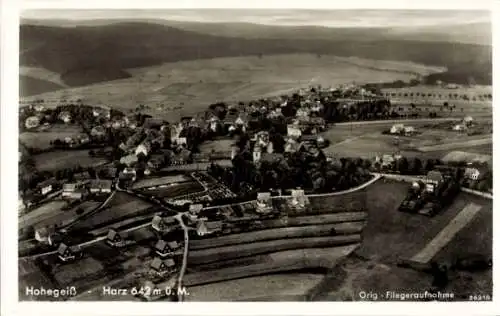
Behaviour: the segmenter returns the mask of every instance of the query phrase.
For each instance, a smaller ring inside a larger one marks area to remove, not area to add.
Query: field
[[[404,197],[408,185],[389,181],[383,182],[379,181],[368,188],[369,217],[367,226],[363,232],[363,241],[361,246],[346,260],[332,271],[315,290],[316,294],[312,299],[321,301],[334,300],[363,300],[359,295],[360,291],[370,290],[378,294],[378,300],[388,291],[398,292],[402,289],[411,289],[415,291],[424,291],[429,289],[432,281],[431,275],[411,269],[395,266],[400,260],[409,258],[421,251],[469,202],[482,206],[481,210],[467,226],[459,231],[447,245],[438,252],[434,259],[440,263],[450,265],[459,255],[480,254],[490,258],[492,251],[492,202],[462,192],[449,208],[434,218],[397,212],[397,207]],[[450,283],[445,292],[453,292],[461,299],[468,299],[463,295],[476,293],[491,294],[491,270],[473,273],[460,271],[450,272]],[[382,194],[385,199],[379,199]]]
[[[64,201],[54,201],[44,205],[25,215],[20,218],[19,223],[20,228],[29,226],[42,227],[46,227],[56,225],[60,226],[71,221],[75,218],[84,214],[96,208],[101,203],[93,201],[87,201],[68,210],[64,210],[60,209],[67,203]],[[84,212],[80,215],[76,215],[76,209],[82,208]],[[45,210],[43,214],[41,210]]]
[[[291,238],[318,237],[332,235],[339,235],[360,233],[365,225],[363,222],[349,222],[348,223],[330,224],[305,226],[301,227],[290,227],[270,229],[238,234],[233,234],[216,238],[195,240],[190,244],[190,249],[195,250],[207,248],[221,247],[230,245],[250,243],[262,241]]]
[[[349,126],[345,125],[334,126],[330,129],[321,135],[331,142],[330,146],[324,149],[325,153],[341,157],[357,157],[372,158],[378,155],[393,153],[398,150],[404,155],[408,157],[426,157],[441,158],[450,150],[454,149],[482,153],[487,152],[491,146],[491,137],[488,135],[479,135],[469,136],[450,130],[443,129],[443,125],[453,123],[440,123],[439,126],[433,127],[434,124],[410,122],[406,125],[415,127],[417,131],[422,133],[414,136],[398,136],[399,141],[399,145],[395,144],[393,135],[385,135],[381,133],[388,129],[393,125],[392,123],[371,125],[371,124]]]
[[[64,151],[56,151],[43,153],[32,156],[34,158],[37,170],[42,171],[52,171],[65,168],[73,168],[79,165],[84,168],[87,167],[95,166],[106,163],[106,159],[99,157],[90,157],[88,153],[90,150],[68,150]]]
[[[82,133],[81,128],[76,126],[56,125],[57,126],[52,126],[48,129],[43,131],[31,132],[24,132],[19,134],[19,138],[20,142],[30,148],[46,149],[51,147],[50,142],[56,139],[64,140],[65,137],[71,137],[73,138]]]
[[[80,222],[74,226],[74,230],[81,229],[90,229],[94,227],[99,225],[103,225],[110,222],[117,221],[121,218],[129,216],[132,216],[137,213],[138,214],[145,211],[152,206],[152,204],[142,200],[136,199],[135,200],[125,203],[118,205],[111,206],[100,211],[91,217]]]
[[[152,190],[148,190],[144,191],[146,194],[151,195],[162,198],[171,198],[187,194],[193,193],[200,192],[204,191],[203,187],[199,183],[194,181],[189,181],[191,182],[186,182],[178,184],[169,185],[169,186],[156,189]]]
[[[218,261],[234,259],[236,258],[250,256],[278,251],[292,250],[297,249],[316,248],[342,246],[361,242],[361,236],[358,234],[352,234],[350,235],[344,235],[321,237],[293,238],[282,239],[267,241],[262,241],[248,244],[244,244],[191,251],[188,258],[189,262],[195,265]]]
[[[483,207],[470,224],[461,230],[457,234],[434,258],[441,263],[449,264],[458,256],[470,253],[481,254],[491,258],[492,246],[492,227],[491,223],[492,209],[491,201],[486,200],[464,193],[460,194],[449,208],[442,213],[433,218],[402,213],[396,210],[405,195],[407,185],[389,181],[375,183],[368,189],[368,196],[370,208],[368,224],[363,233],[363,242],[360,248],[355,252],[356,256],[351,258],[330,275],[329,290],[323,288],[323,293],[315,299],[322,300],[339,300],[348,297],[357,300],[361,300],[358,294],[360,290],[368,288],[375,292],[384,293],[389,290],[397,290],[403,288],[409,288],[425,291],[430,287],[431,277],[427,274],[409,269],[400,268],[394,265],[402,259],[407,259],[423,249],[427,243],[431,240],[467,205],[472,202]],[[482,293],[491,293],[491,271],[475,273],[456,272],[451,274],[451,282],[447,292],[463,293],[467,289],[473,289]],[[470,285],[464,288],[463,283],[464,278],[469,280]],[[382,193],[386,197],[383,201],[379,198]]]
[[[241,101],[257,99],[267,95],[276,95],[288,93],[295,89],[312,84],[320,84],[327,86],[355,81],[359,83],[368,82],[379,82],[391,80],[407,80],[412,76],[409,69],[415,72],[433,72],[435,68],[418,65],[388,62],[385,66],[383,61],[351,60],[347,63],[345,58],[324,55],[320,58],[311,54],[289,54],[258,57],[231,57],[169,63],[157,66],[131,70],[133,77],[104,83],[46,93],[33,97],[44,99],[46,104],[50,104],[51,100],[56,102],[67,94],[91,104],[105,104],[120,109],[131,109],[142,103],[151,107],[150,114],[174,121],[183,115],[191,115],[206,109],[209,104],[219,101]],[[396,64],[398,69],[403,68],[403,72],[393,69]]]
[[[178,175],[174,176],[168,176],[157,178],[150,178],[139,180],[140,181],[134,183],[133,188],[134,189],[138,189],[157,186],[162,185],[174,185],[177,183],[192,181],[192,179],[191,178],[184,175]]]
[[[322,274],[290,273],[284,274],[275,274],[215,283],[202,286],[194,286],[189,288],[190,295],[186,297],[186,301],[239,301],[244,300],[261,301],[271,297],[279,301],[287,300],[296,301],[304,300],[308,291],[322,281]]]
[[[67,202],[60,200],[56,200],[51,202],[44,204],[40,206],[28,213],[23,215],[19,219],[19,227],[22,228],[35,225],[36,224],[43,220],[51,217],[58,213],[62,212],[61,209]]]
[[[200,152],[209,153],[213,150],[217,152],[218,151],[225,152],[229,152],[231,151],[231,147],[234,143],[234,140],[230,139],[223,139],[219,140],[209,141],[202,143],[199,148]]]

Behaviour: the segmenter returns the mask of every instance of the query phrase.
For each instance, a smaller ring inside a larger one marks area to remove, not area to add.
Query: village
[[[207,111],[195,117],[183,117],[180,122],[168,122],[148,116],[136,110],[128,115],[113,109],[73,103],[45,109],[42,102],[21,108],[19,128],[34,133],[43,133],[54,126],[68,125],[81,127],[82,132],[75,137],[51,139],[49,147],[42,149],[20,145],[20,185],[19,204],[21,252],[27,257],[55,252],[60,263],[73,262],[85,257],[81,244],[105,241],[108,246],[117,249],[126,249],[140,242],[127,234],[136,222],[142,228],[149,227],[152,257],[149,267],[153,282],[185,273],[189,239],[200,239],[251,231],[262,228],[260,221],[274,219],[286,222],[288,215],[308,211],[308,194],[326,194],[363,185],[381,174],[410,175],[421,177],[424,182],[435,181],[425,175],[442,172],[438,169],[445,166],[453,169],[453,177],[460,185],[485,192],[491,189],[491,170],[487,163],[471,161],[446,161],[404,156],[400,150],[400,138],[413,138],[421,132],[410,124],[397,123],[384,133],[393,138],[394,150],[389,153],[379,153],[372,158],[340,157],[324,153],[331,141],[322,133],[343,122],[416,118],[421,114],[399,113],[389,99],[353,85],[345,85],[335,89],[316,87],[300,90],[292,95],[235,104],[217,103],[210,105]],[[33,160],[34,155],[60,150],[68,152],[85,150],[91,158],[105,158],[100,164],[38,171]],[[144,202],[137,211],[132,208],[133,203],[125,204],[123,214],[103,216],[118,194]],[[467,116],[460,121],[455,119],[447,123],[450,130],[461,132],[476,125],[473,117]],[[230,145],[218,150],[203,150],[204,143],[225,142]],[[174,194],[171,190],[186,184],[184,188]],[[180,276],[175,284],[180,287],[183,281]],[[430,112],[429,119],[437,117],[435,112]],[[57,207],[45,206],[57,203]]]

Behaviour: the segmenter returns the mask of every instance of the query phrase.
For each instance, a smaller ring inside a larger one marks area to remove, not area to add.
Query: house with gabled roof
[[[272,206],[271,193],[269,192],[259,192],[257,195],[257,204],[256,211],[259,213],[263,213],[263,214],[271,212],[273,208]]]
[[[174,256],[175,252],[176,251],[180,248],[180,244],[176,241],[166,241],[162,239],[158,240],[154,247],[156,254],[163,258],[165,257],[169,257]]]
[[[41,195],[46,195],[52,192],[56,189],[59,184],[59,182],[55,179],[48,179],[38,184],[37,187]]]
[[[151,265],[151,269],[159,273],[165,273],[172,272],[175,270],[176,266],[174,259],[170,258],[163,260],[157,257],[152,261]]]
[[[470,180],[476,181],[484,179],[485,176],[489,169],[487,164],[469,163],[466,167],[464,173],[464,177]]]
[[[155,231],[163,233],[167,233],[175,230],[179,228],[177,220],[172,216],[164,217],[163,217],[159,215],[155,215],[152,220],[151,226]]]
[[[303,208],[310,203],[303,189],[294,189],[292,190],[291,191],[291,197],[292,197],[290,205],[296,208]]]
[[[215,234],[222,232],[223,225],[222,221],[209,221],[201,220],[199,221],[198,221],[196,229],[197,233],[199,236],[203,236]]]
[[[106,243],[109,245],[114,247],[118,245],[125,240],[124,239],[124,238],[120,233],[113,229],[110,229],[108,232],[106,239]]]
[[[57,251],[59,259],[64,262],[67,262],[75,260],[81,257],[82,255],[82,250],[80,246],[79,245],[69,246],[64,243],[61,243]]]
[[[90,181],[90,192],[93,194],[104,194],[111,193],[113,184],[113,181],[111,180],[98,179],[94,179]]]

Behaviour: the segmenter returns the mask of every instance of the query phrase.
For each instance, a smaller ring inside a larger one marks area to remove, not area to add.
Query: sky
[[[382,27],[405,26],[426,26],[447,25],[484,22],[490,23],[491,17],[488,11],[458,10],[454,11],[448,10],[310,10],[300,9],[296,10],[272,9],[164,9],[157,10],[145,9],[129,9],[95,10],[67,9],[63,10],[45,9],[43,10],[26,10],[21,13],[21,18],[34,19],[56,19],[75,20],[114,19],[160,19],[176,21],[203,22],[241,22],[271,25],[311,25],[331,27]]]

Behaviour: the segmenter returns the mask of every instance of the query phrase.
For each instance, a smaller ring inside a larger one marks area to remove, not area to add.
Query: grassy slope
[[[365,31],[365,40],[359,40],[350,29],[334,32],[343,34],[332,40],[310,36],[305,39],[285,35],[277,40],[270,38],[232,38],[216,36],[183,30],[159,24],[139,22],[126,22],[99,26],[80,26],[72,28],[65,28],[36,25],[22,25],[20,32],[21,43],[20,65],[43,68],[59,74],[66,83],[73,86],[78,86],[106,80],[125,78],[129,76],[126,69],[156,65],[166,62],[207,58],[263,54],[298,53],[329,54],[341,56],[354,56],[375,59],[384,59],[414,62],[447,67],[456,71],[466,68],[476,79],[477,83],[491,81],[491,46],[437,42],[402,41],[400,37],[388,36],[383,39],[376,36],[372,39],[368,40],[374,31]]]
[[[102,103],[124,109],[135,108],[139,103],[149,104],[151,114],[172,120],[179,116],[193,114],[205,109],[208,104],[220,100],[231,101],[250,100],[267,95],[282,94],[302,86],[307,86],[312,83],[328,86],[348,82],[380,82],[388,80],[409,79],[414,72],[422,73],[436,71],[431,67],[408,64],[401,65],[390,62],[359,60],[351,60],[330,56],[319,57],[309,54],[289,54],[259,57],[239,57],[207,59],[185,62],[167,63],[162,65],[132,70],[135,77],[110,82],[47,93],[36,97],[46,99],[46,102],[70,95],[91,103]],[[189,108],[181,105],[189,103]]]

